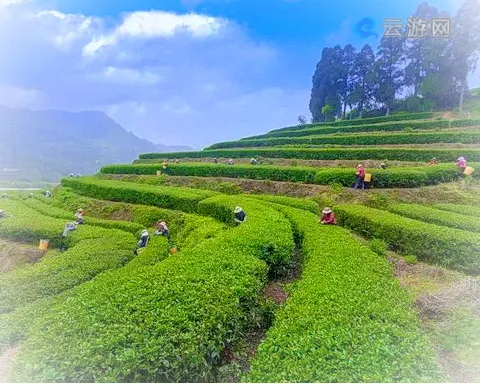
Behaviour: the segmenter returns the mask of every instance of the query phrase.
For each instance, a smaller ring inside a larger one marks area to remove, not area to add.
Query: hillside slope
[[[2,147],[0,154],[0,180],[4,168],[11,168],[20,169],[18,177],[22,179],[39,179],[54,180],[71,173],[79,173],[84,174],[96,172],[102,164],[130,161],[137,157],[141,152],[158,151],[166,152],[189,149],[188,147],[171,147],[153,144],[147,140],[142,139],[127,131],[104,113],[97,111],[88,111],[75,113],[55,110],[35,111],[24,109],[11,109],[0,106],[0,140]]]

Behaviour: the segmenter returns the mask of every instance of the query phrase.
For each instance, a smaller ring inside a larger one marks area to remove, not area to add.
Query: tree
[[[351,104],[351,98],[353,74],[354,70],[356,53],[353,45],[349,44],[344,47],[342,51],[342,58],[340,67],[338,73],[339,77],[338,81],[339,87],[339,95],[342,103],[343,109],[342,114],[342,118],[345,119],[347,105]]]
[[[401,90],[403,83],[403,75],[402,64],[404,60],[403,51],[403,38],[397,37],[383,37],[380,44],[375,65],[375,80],[376,84],[375,97],[377,101],[386,106],[386,115],[388,116],[394,104],[397,93]]]
[[[360,119],[363,115],[364,107],[371,101],[374,95],[375,87],[374,75],[375,59],[375,55],[372,48],[367,43],[355,57],[352,78],[352,90],[350,100],[351,103],[357,105],[357,109]]]
[[[450,42],[451,56],[454,64],[453,71],[454,80],[459,93],[459,110],[462,114],[464,97],[465,93],[468,88],[467,78],[469,73],[475,70],[480,50],[480,5],[478,0],[467,0],[459,10],[453,21],[453,31],[452,38]]]
[[[330,104],[334,109],[333,115],[337,114],[341,109],[341,101],[339,95],[339,90],[342,84],[339,80],[341,78],[342,60],[343,52],[340,46],[336,46],[333,48],[324,48],[321,59],[317,64],[315,72],[312,81],[312,89],[309,107],[313,118],[315,122],[324,121],[325,117],[322,113],[323,106]]]
[[[335,112],[335,108],[332,105],[328,104],[322,107],[322,113],[325,117],[325,121],[329,121],[333,120],[333,116]]]
[[[299,124],[299,125],[303,125],[307,124],[307,118],[305,116],[301,115],[299,115],[297,119]]]

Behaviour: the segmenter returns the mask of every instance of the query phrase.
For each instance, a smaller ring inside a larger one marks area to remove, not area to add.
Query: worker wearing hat
[[[78,209],[75,215],[76,219],[76,224],[83,224],[84,222],[83,213],[84,215],[84,211],[81,207],[80,209]]]
[[[323,224],[332,225],[336,225],[336,220],[335,215],[330,207],[326,207],[322,210],[322,214],[319,220],[320,223]]]
[[[243,223],[245,222],[247,218],[246,214],[243,209],[239,206],[237,206],[234,210],[234,221],[239,224]]]
[[[158,236],[159,235],[164,236],[168,238],[169,236],[169,230],[167,225],[165,221],[161,221],[161,220],[156,223],[156,230],[154,234],[154,235]]]
[[[365,189],[365,182],[364,182],[366,171],[362,164],[358,164],[357,166],[356,173],[356,182],[354,188],[355,190],[359,188],[360,187],[363,189]]]

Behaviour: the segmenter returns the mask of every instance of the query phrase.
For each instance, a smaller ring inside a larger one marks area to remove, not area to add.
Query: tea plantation
[[[385,245],[389,253],[416,259],[425,266],[475,279],[480,273],[480,205],[467,199],[451,202],[440,194],[444,185],[460,191],[477,186],[478,171],[465,177],[455,164],[457,157],[466,156],[469,165],[480,170],[480,136],[476,131],[480,120],[446,120],[428,113],[284,128],[232,142],[218,143],[202,151],[143,155],[132,164],[104,166],[100,175],[63,179],[51,198],[13,193],[0,201],[0,209],[10,216],[0,218],[0,239],[19,245],[37,245],[41,239],[49,239],[49,250],[36,262],[23,262],[0,274],[0,351],[17,350],[7,376],[13,382],[440,382],[451,379],[410,295],[395,274],[392,260],[368,245],[369,239]],[[223,193],[218,190],[166,185],[163,181],[198,177],[217,184],[238,179],[315,185],[338,191],[347,200],[331,200],[339,225],[328,226],[317,223],[325,199],[249,193]],[[363,204],[363,197],[393,188],[398,195],[410,188],[433,192],[431,201],[421,203],[392,198],[379,204]],[[372,179],[367,190],[349,191],[355,182],[355,163],[367,163]],[[80,206],[86,211],[85,222],[62,240],[62,230]],[[152,236],[147,248],[137,255],[133,252],[141,231],[146,228]],[[171,237],[153,236],[155,222],[162,219],[168,223]],[[234,222],[234,207],[241,206],[247,214],[247,221],[239,225]],[[426,164],[435,156],[440,164]],[[259,164],[249,164],[252,156]],[[267,294],[275,288],[278,295]]]

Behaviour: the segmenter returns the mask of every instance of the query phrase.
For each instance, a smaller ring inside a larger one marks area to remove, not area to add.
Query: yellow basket
[[[170,251],[170,254],[177,254],[177,248],[176,246],[172,246],[169,251]]]
[[[472,173],[476,170],[472,167],[467,166],[463,173],[465,174],[463,175],[467,175],[467,176],[472,174]]]
[[[49,241],[50,240],[40,240],[39,249],[42,250],[46,250],[48,249]]]
[[[371,182],[372,178],[372,174],[366,173],[364,178],[364,182]]]

